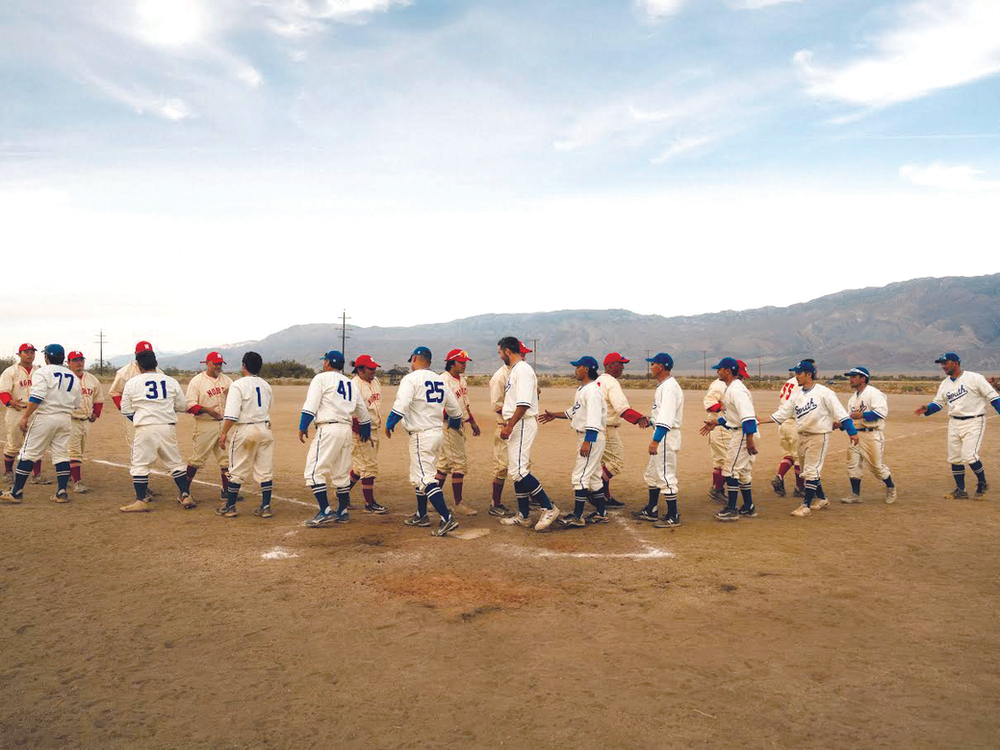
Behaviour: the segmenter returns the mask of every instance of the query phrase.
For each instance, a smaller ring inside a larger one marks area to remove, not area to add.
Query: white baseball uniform
[[[245,376],[234,381],[228,391],[224,411],[224,420],[236,423],[229,434],[228,472],[232,481],[241,485],[246,483],[252,475],[257,484],[273,480],[273,454],[274,442],[270,422],[270,409],[273,402],[272,387],[259,376]]]
[[[115,377],[109,389],[109,397],[118,405],[123,397],[124,388],[127,382],[141,373],[137,363],[133,360],[116,371]],[[127,450],[131,452],[134,438],[134,424],[126,418],[122,420]],[[161,370],[157,368],[154,373],[162,374]]]
[[[493,479],[506,479],[508,462],[507,451],[507,443],[499,436],[506,421],[501,416],[505,395],[506,385],[510,370],[507,365],[502,365],[493,375],[489,382],[489,388],[491,408],[496,416],[496,425],[493,437]]]
[[[743,488],[749,486],[752,479],[752,467],[755,459],[754,455],[749,454],[747,447],[747,437],[743,428],[744,423],[755,421],[755,412],[752,396],[741,379],[737,378],[732,381],[723,395],[722,430],[729,435],[727,451],[722,468],[723,477],[736,477]],[[718,427],[713,432],[719,431]]]
[[[194,468],[202,468],[209,456],[213,456],[221,469],[229,468],[229,458],[227,452],[219,447],[219,438],[223,421],[214,419],[203,410],[194,414],[193,451],[188,461],[188,465]],[[228,393],[233,381],[223,373],[214,378],[203,371],[193,377],[187,386],[186,397],[188,411],[197,406],[203,409],[211,409],[221,415],[224,413]]]
[[[537,378],[532,368],[523,359],[511,367],[505,387],[505,395],[501,413],[505,420],[511,418],[519,406],[528,407],[522,417],[514,427],[507,441],[507,453],[508,473],[516,482],[524,479],[530,472],[530,458],[532,446],[537,433],[538,397]]]
[[[848,477],[861,480],[865,464],[878,479],[885,480],[891,475],[890,469],[884,463],[884,424],[889,412],[888,401],[884,393],[873,386],[866,385],[861,391],[853,393],[848,401],[847,409],[851,414],[859,410],[863,415],[862,419],[855,422],[859,435],[859,445],[849,445],[847,463]]]
[[[80,377],[80,385],[81,397],[79,407],[72,413],[71,432],[68,451],[70,459],[74,461],[80,461],[84,456],[91,423],[90,418],[94,411],[94,405],[104,403],[102,387],[98,378],[88,371],[84,371]]]
[[[464,374],[460,374],[458,378],[453,377],[450,372],[446,371],[441,373],[442,380],[449,389],[462,410],[462,419],[463,425],[460,430],[448,429],[443,430],[443,443],[441,453],[436,467],[439,472],[446,473],[466,474],[468,470],[468,463],[465,428],[464,424],[470,420],[471,415],[467,381]]]
[[[578,434],[576,458],[571,477],[571,484],[574,491],[582,490],[590,492],[600,491],[603,485],[601,469],[606,440],[606,422],[608,413],[604,393],[596,380],[579,387],[576,392],[574,403],[565,413],[572,427]],[[581,456],[580,451],[587,431],[597,432],[596,440],[592,442],[589,456]]]
[[[674,377],[669,376],[660,383],[655,391],[650,420],[654,429],[660,427],[668,429],[665,437],[659,442],[656,455],[650,455],[644,477],[649,488],[657,488],[665,495],[676,495],[678,491],[677,470],[677,455],[681,447],[681,430],[683,418],[684,393]]]
[[[798,435],[796,421],[789,419],[782,423],[778,428],[780,444],[783,456],[791,456],[796,464],[801,465],[801,458],[798,452]],[[793,376],[784,383],[779,395],[779,407],[794,396],[801,389],[797,382],[797,379]]]
[[[798,450],[802,464],[802,478],[807,481],[819,481],[828,448],[829,437],[835,423],[840,423],[849,417],[847,412],[832,390],[823,385],[814,383],[808,390],[801,388],[785,401],[770,418],[779,425],[793,417],[798,430]]]
[[[619,433],[619,427],[624,420],[622,415],[631,408],[618,379],[606,372],[600,375],[596,381],[605,401],[606,415],[606,441],[602,461],[603,465],[611,476],[617,476],[624,470],[625,462],[625,455],[624,446]]]
[[[351,471],[361,479],[378,477],[378,458],[379,438],[378,432],[382,424],[381,413],[381,387],[379,382],[374,376],[370,382],[366,382],[356,374],[351,380],[368,410],[371,423],[371,440],[363,443],[358,432],[353,432],[352,438],[353,446]]]
[[[726,458],[732,431],[727,429],[714,429],[709,435],[709,441],[711,452],[713,468],[722,468],[726,462]],[[722,403],[726,390],[726,385],[722,380],[717,378],[710,385],[703,399],[703,406],[711,418],[720,416],[720,410],[709,411],[710,408]]]
[[[370,424],[370,419],[366,405],[352,380],[339,371],[328,370],[319,373],[312,379],[301,411],[312,416],[316,431],[308,451],[304,474],[306,485],[312,487],[322,485],[331,486],[339,492],[350,488],[350,470],[352,455],[352,423],[355,418],[360,425]]]
[[[947,378],[942,382],[932,403],[948,410],[949,421],[948,430],[948,461],[954,465],[976,463],[979,459],[979,451],[985,434],[986,420],[985,415],[992,402],[998,398],[997,392],[982,374],[964,370],[958,378]]]
[[[410,463],[409,480],[417,492],[424,492],[428,484],[435,481],[436,466],[439,459],[443,441],[441,412],[442,407],[449,418],[460,418],[464,412],[441,376],[430,370],[416,370],[405,376],[400,383],[391,411],[401,418],[401,424],[409,435],[409,447]]]
[[[43,457],[45,450],[51,450],[53,464],[69,463],[68,447],[71,429],[71,414],[78,407],[80,400],[80,390],[78,377],[64,366],[48,364],[33,370],[29,400],[39,404],[32,416],[18,456],[19,461],[38,461]]]
[[[121,399],[121,412],[134,425],[134,435],[131,447],[131,461],[130,472],[133,477],[147,477],[159,458],[173,478],[186,474],[186,466],[181,457],[176,434],[177,414],[185,412],[187,407],[184,393],[179,383],[173,378],[163,373],[157,372],[140,373],[127,381],[123,387]]]
[[[37,372],[38,367],[33,366],[30,371],[23,368],[19,361],[4,370],[0,377],[0,393],[9,394],[10,400],[6,406],[5,413],[6,443],[4,449],[4,455],[10,458],[17,456],[24,441],[24,435],[19,428],[21,417],[21,411],[27,405],[31,387],[33,374]],[[13,407],[13,402],[17,402],[21,405],[20,409]]]

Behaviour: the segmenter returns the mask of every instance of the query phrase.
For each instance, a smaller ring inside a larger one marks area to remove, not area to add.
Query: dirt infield
[[[277,387],[275,517],[265,521],[251,516],[252,492],[234,520],[213,515],[218,489],[196,484],[200,508],[186,513],[173,501],[169,479],[153,478],[160,495],[149,514],[123,515],[116,508],[132,496],[125,469],[86,462],[84,480],[95,490],[63,507],[48,500],[52,488],[29,485],[23,506],[0,506],[0,746],[5,747],[695,747],[996,747],[1000,690],[997,541],[1000,531],[1000,422],[990,420],[983,456],[996,488],[987,502],[944,502],[951,480],[944,454],[946,419],[911,416],[924,397],[892,396],[886,456],[900,490],[900,503],[886,507],[881,484],[868,475],[861,507],[835,502],[848,488],[845,471],[846,436],[838,432],[823,475],[832,506],[801,520],[788,515],[798,501],[777,498],[767,484],[779,459],[775,426],[765,426],[754,476],[759,518],[721,525],[710,518],[718,507],[706,499],[710,470],[707,440],[700,437],[700,393],[688,393],[679,476],[682,529],[662,532],[620,514],[607,526],[539,533],[504,527],[488,516],[491,430],[471,442],[466,497],[481,515],[461,520],[461,530],[488,529],[479,539],[439,539],[400,523],[414,508],[406,480],[405,434],[383,442],[378,497],[392,512],[383,518],[354,512],[352,523],[319,530],[302,526],[315,507],[301,477],[306,448],[294,437],[304,386]],[[555,502],[567,507],[574,440],[564,421],[541,427],[533,467]],[[629,466],[615,484],[615,495],[635,508],[646,500],[642,478],[649,432],[622,426]],[[89,448],[90,458],[124,464],[127,453],[114,408],[97,423]],[[568,406],[571,390],[546,389],[543,407]],[[480,423],[489,428],[485,388],[471,393]],[[647,412],[652,392],[632,390],[632,406]],[[775,393],[755,393],[760,414],[775,407]],[[192,420],[181,417],[185,453]],[[218,483],[218,472],[205,469],[198,479]]]

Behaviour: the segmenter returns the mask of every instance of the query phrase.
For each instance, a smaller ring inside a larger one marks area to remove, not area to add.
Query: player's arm
[[[92,412],[89,418],[89,421],[94,422],[101,416],[104,404],[104,399],[103,388],[100,382],[95,379],[95,384],[92,401]]]
[[[862,412],[861,417],[864,421],[872,422],[882,419],[886,419],[889,413],[888,401],[886,396],[881,392],[872,399],[871,405],[868,411]]]
[[[172,382],[174,386],[174,412],[181,413],[187,411],[188,404],[183,391],[181,390],[180,385],[175,379]]]
[[[117,405],[123,416],[132,421],[134,417],[135,410],[133,406],[133,398],[132,391],[126,384],[120,396]]]
[[[759,424],[763,424],[771,422],[775,423],[779,425],[794,415],[794,403],[792,399],[788,398],[780,404],[779,408],[771,415],[757,420]]]
[[[391,439],[391,435],[397,424],[402,420],[414,397],[414,380],[409,378],[404,378],[401,382],[397,392],[396,398],[385,422],[385,436]]]
[[[661,442],[667,435],[676,416],[677,406],[676,400],[673,394],[667,393],[658,411],[657,420],[654,424],[654,432],[648,448],[649,455],[655,455]]]
[[[850,440],[853,444],[857,444],[859,440],[857,430],[852,419],[833,391],[827,391],[826,396],[827,407],[835,422],[850,436]]]
[[[7,368],[0,376],[0,403],[9,408],[17,408],[14,404],[12,396],[14,379],[11,370],[13,368]]]
[[[597,439],[601,428],[605,426],[602,419],[602,413],[604,409],[604,395],[599,388],[592,388],[585,398],[586,417],[584,438],[580,450],[580,455],[586,457],[590,455],[593,444]]]
[[[525,377],[520,373],[515,373],[512,369],[511,376],[511,386],[516,399],[516,407],[514,412],[501,430],[501,439],[507,439],[518,422],[523,418],[526,411],[530,408],[532,399],[536,397],[536,386],[530,378]]]
[[[304,443],[307,436],[309,427],[314,419],[322,399],[322,389],[319,382],[319,374],[312,379],[308,388],[306,398],[301,410],[298,434],[301,443]]]
[[[362,442],[367,442],[371,440],[371,416],[364,399],[362,397],[359,389],[357,396],[352,418],[352,422],[357,422],[358,426],[358,433]]]
[[[539,423],[546,424],[557,419],[571,419],[572,408],[562,412],[553,412],[545,409],[544,412],[538,416]]]
[[[941,383],[933,400],[927,404],[919,407],[913,412],[917,415],[930,416],[940,411],[946,406],[947,402],[945,394],[947,380]]]
[[[636,410],[632,409],[620,383],[616,382],[607,391],[609,401],[614,409],[623,419],[631,424],[642,426],[644,419],[648,425],[648,420],[640,413]]]
[[[123,393],[127,382],[124,377],[124,373],[125,367],[118,370],[112,383],[109,389],[109,395],[117,408],[121,411],[122,409]]]
[[[445,412],[448,417],[448,426],[453,429],[460,430],[462,425],[463,410],[461,405],[451,389],[445,383],[444,392],[444,400]]]
[[[979,375],[974,382],[977,391],[1000,415],[1000,396],[987,379],[983,376]]]
[[[220,436],[218,441],[220,448],[224,450],[226,446],[228,434],[231,428],[238,420],[242,410],[243,395],[239,388],[235,386],[230,387],[227,393]]]
[[[199,404],[199,399],[198,376],[196,375],[189,383],[186,390],[186,411],[193,415],[197,415],[205,411]]]

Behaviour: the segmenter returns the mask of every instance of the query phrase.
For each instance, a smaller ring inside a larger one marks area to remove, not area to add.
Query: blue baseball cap
[[[791,372],[797,373],[806,372],[815,375],[816,373],[816,368],[814,364],[811,360],[802,360],[793,367],[788,370]]]
[[[343,353],[336,350],[331,350],[324,355],[322,359],[331,363],[331,365],[343,367],[345,360]]]
[[[729,369],[735,373],[739,373],[739,363],[735,358],[729,357],[724,357],[715,365],[713,365],[711,369],[716,370],[723,368]]]
[[[581,356],[578,360],[569,362],[575,367],[578,366],[585,366],[591,369],[597,369],[598,363],[594,357],[587,355]]]
[[[668,353],[660,352],[651,358],[647,358],[646,362],[659,364],[668,369],[672,369],[674,363],[672,358]]]
[[[949,352],[942,355],[942,356],[935,360],[935,363],[941,364],[947,361],[952,361],[960,364],[960,358],[955,352]]]
[[[417,346],[413,351],[411,355],[407,361],[411,362],[415,356],[425,357],[428,361],[432,359],[432,355],[431,351],[428,347],[422,346]]]
[[[44,347],[43,353],[51,358],[54,357],[65,357],[65,350],[63,346],[59,344],[49,344]]]
[[[866,378],[866,380],[870,380],[870,373],[868,369],[859,365],[844,373],[845,377],[846,376],[858,375]]]

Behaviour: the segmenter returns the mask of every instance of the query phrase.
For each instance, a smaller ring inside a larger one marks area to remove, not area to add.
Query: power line
[[[349,328],[346,320],[352,319],[346,315],[346,309],[344,309],[342,313],[342,319],[339,327],[341,334],[341,353],[345,355],[345,360],[347,356],[346,347],[346,340],[350,337],[347,332]]]
[[[532,341],[533,347],[532,345],[533,360],[532,369],[537,371],[537,353],[538,347],[537,343],[538,339],[533,337]]]

